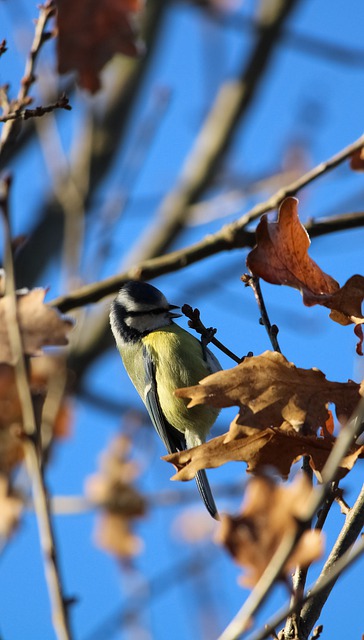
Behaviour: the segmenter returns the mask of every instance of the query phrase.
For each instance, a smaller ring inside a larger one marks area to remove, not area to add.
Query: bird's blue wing
[[[183,434],[178,431],[168,422],[163,413],[160,404],[157,390],[157,386],[155,372],[155,365],[147,348],[143,347],[143,356],[145,375],[145,403],[154,427],[169,453],[174,453],[186,449],[186,442]]]
[[[145,375],[145,403],[153,424],[159,436],[165,445],[168,452],[173,453],[186,449],[186,442],[183,434],[174,428],[166,419],[161,408],[158,395],[155,371],[155,365],[151,356],[147,349],[143,346],[143,356]],[[220,519],[208,481],[205,470],[203,469],[196,473],[195,479],[199,492],[208,511],[213,518]]]

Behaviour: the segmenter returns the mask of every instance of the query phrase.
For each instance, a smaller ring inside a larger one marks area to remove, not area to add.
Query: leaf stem
[[[248,274],[244,274],[241,279],[244,283],[252,288],[253,292],[259,308],[260,312],[260,323],[265,327],[274,351],[281,353],[281,350],[277,338],[279,330],[277,325],[272,325],[270,322],[260,285],[260,281],[258,277],[253,275]]]

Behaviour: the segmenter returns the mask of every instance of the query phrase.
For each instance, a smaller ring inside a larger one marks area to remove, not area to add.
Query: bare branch
[[[58,100],[51,104],[44,106],[38,106],[33,109],[25,109],[22,111],[17,110],[12,112],[7,113],[6,115],[0,116],[0,123],[7,122],[11,120],[27,120],[34,117],[41,117],[46,114],[54,111],[58,109],[71,110],[72,108],[66,95],[62,94]]]
[[[247,63],[243,62],[241,70],[236,79],[223,84],[198,134],[195,142],[187,158],[174,188],[168,193],[154,219],[128,258],[128,263],[134,264],[141,254],[147,258],[162,254],[170,245],[172,240],[179,234],[187,219],[188,207],[199,198],[213,178],[234,137],[237,128],[252,102],[261,83],[271,60],[272,54],[279,41],[282,29],[285,22],[297,3],[297,0],[276,0],[270,3],[269,17],[262,15],[257,31],[257,39]]]
[[[188,247],[153,259],[144,261],[116,276],[80,288],[67,295],[55,299],[49,303],[65,312],[90,303],[94,303],[109,295],[115,294],[124,282],[129,279],[149,280],[161,275],[177,271],[201,260],[221,252],[246,247],[253,247],[255,243],[255,232],[246,230],[246,226],[263,214],[276,209],[284,198],[295,195],[300,190],[330,171],[345,161],[357,150],[364,146],[364,134],[362,136],[326,161],[321,163],[298,179],[278,191],[265,201],[255,206],[238,220],[234,222],[223,226],[217,233],[208,235],[199,242]],[[330,225],[330,219],[326,219],[322,222],[310,222],[308,226],[311,236],[322,235],[324,228],[329,232],[360,226],[364,223],[364,214],[350,214],[346,228],[346,219],[342,216],[336,217],[334,228]]]
[[[315,587],[319,587],[326,578],[331,575],[339,560],[355,541],[364,527],[364,484],[362,489],[354,506],[349,510],[343,527],[335,543],[319,577],[316,582]],[[319,595],[310,598],[302,610],[300,626],[303,640],[307,638],[312,630],[330,593],[336,582],[337,577],[333,579],[325,587],[321,589]]]
[[[330,573],[327,574],[319,586],[317,582],[307,593],[303,598],[294,605],[292,604],[284,608],[271,618],[262,630],[251,636],[249,640],[265,640],[285,619],[288,615],[292,614],[296,607],[309,602],[313,599],[320,595],[323,590],[326,589],[342,575],[364,552],[364,539],[363,537],[354,549],[349,549],[340,559]]]
[[[71,635],[68,616],[67,601],[63,594],[54,535],[49,508],[46,488],[41,466],[40,455],[37,435],[38,431],[27,374],[21,335],[17,317],[17,303],[9,219],[8,202],[10,179],[1,181],[0,190],[0,210],[1,208],[5,240],[5,262],[6,276],[5,293],[9,298],[11,305],[10,313],[13,321],[8,324],[9,339],[12,351],[16,355],[15,372],[17,389],[21,404],[24,431],[26,435],[23,445],[26,464],[32,485],[33,497],[36,512],[43,557],[45,572],[52,609],[54,627],[59,640],[71,640]]]
[[[200,311],[197,309],[193,309],[188,304],[184,304],[181,310],[184,315],[189,318],[188,325],[201,335],[201,341],[206,347],[209,342],[213,344],[235,362],[239,364],[242,360],[218,340],[215,337],[216,329],[212,328],[206,328],[202,322],[200,316]]]
[[[30,52],[26,64],[24,74],[18,94],[17,98],[12,105],[14,113],[21,111],[29,102],[29,92],[32,85],[36,81],[35,71],[35,67],[37,59],[43,44],[53,35],[46,31],[46,29],[49,20],[55,14],[56,8],[53,0],[47,0],[45,4],[39,6],[39,18],[37,19],[34,37]],[[0,140],[0,156],[6,155],[8,147],[13,145],[20,130],[20,123],[18,118],[14,118],[5,123]]]
[[[240,610],[219,638],[219,640],[236,640],[249,628],[251,619],[261,607],[267,597],[270,590],[280,574],[295,546],[330,490],[331,486],[337,475],[337,470],[342,459],[346,454],[351,445],[362,431],[364,419],[364,398],[362,398],[355,412],[339,435],[322,471],[322,484],[315,489],[306,507],[306,512],[297,523],[297,531],[285,536],[265,571],[252,592]]]

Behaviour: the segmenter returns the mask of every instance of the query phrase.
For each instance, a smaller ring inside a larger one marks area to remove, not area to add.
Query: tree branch
[[[283,568],[301,536],[331,489],[332,483],[335,480],[338,468],[342,459],[346,454],[352,444],[362,431],[364,418],[364,398],[362,398],[355,412],[339,435],[322,471],[322,484],[313,491],[303,514],[297,524],[297,530],[293,533],[286,534],[256,586],[238,613],[221,635],[218,640],[236,640],[249,628],[251,620],[266,599],[274,583],[281,574]]]
[[[10,180],[3,180],[0,186],[0,202],[5,240],[5,267],[6,271],[5,294],[8,298],[11,305],[9,316],[11,320],[7,325],[9,340],[15,363],[15,372],[16,384],[21,406],[24,432],[26,436],[23,443],[25,460],[32,487],[33,497],[39,532],[45,572],[52,609],[54,627],[59,640],[71,640],[71,634],[67,606],[69,601],[64,597],[57,557],[56,545],[49,508],[46,488],[41,466],[39,447],[38,431],[27,374],[21,334],[17,316],[17,304],[9,220],[8,203]]]
[[[24,73],[18,95],[13,105],[13,112],[20,113],[29,102],[29,92],[32,85],[36,81],[35,70],[36,62],[42,46],[51,36],[46,30],[47,25],[51,17],[55,14],[56,8],[53,0],[47,0],[45,4],[39,6],[39,18],[37,19],[34,37],[29,55],[26,64]],[[15,141],[20,130],[20,120],[18,118],[8,120],[3,128],[0,141],[0,155],[2,162],[6,157],[8,148],[14,145]]]
[[[62,94],[59,99],[52,103],[48,105],[44,106],[39,106],[32,109],[25,109],[22,111],[17,110],[8,113],[0,117],[0,123],[4,123],[13,120],[27,120],[34,117],[41,117],[46,114],[54,111],[58,109],[71,110],[72,108],[66,95]]]
[[[364,146],[364,134],[361,137],[324,162],[321,163],[298,179],[280,189],[265,201],[255,206],[235,222],[223,226],[217,233],[208,235],[199,242],[188,247],[150,260],[146,260],[126,270],[120,274],[96,283],[90,284],[80,288],[64,296],[55,299],[49,303],[64,312],[90,303],[94,303],[109,295],[115,294],[124,282],[129,279],[147,280],[182,269],[203,259],[221,252],[246,247],[253,247],[255,243],[255,232],[245,229],[248,225],[263,214],[276,209],[284,198],[296,195],[297,192],[347,160],[353,153]],[[307,226],[310,232],[311,237],[322,235],[326,228],[326,233],[364,225],[364,213],[349,214],[349,217],[339,216],[318,221],[309,222]]]
[[[330,573],[325,576],[320,584],[316,584],[309,590],[305,596],[294,604],[291,604],[285,607],[271,618],[262,629],[248,639],[250,640],[265,640],[270,635],[275,632],[275,630],[297,607],[309,602],[320,595],[322,591],[326,589],[342,575],[344,571],[348,569],[364,552],[364,537],[354,549],[349,549],[338,561]]]
[[[146,258],[163,254],[185,225],[188,207],[200,197],[215,175],[221,161],[232,143],[237,128],[252,102],[261,83],[273,52],[278,43],[283,26],[298,0],[276,0],[271,3],[269,15],[266,19],[262,17],[257,30],[258,37],[247,63],[243,64],[237,79],[223,84],[187,158],[176,185],[164,200],[151,225],[128,257],[128,263],[133,264],[142,255]]]
[[[355,541],[364,527],[364,484],[354,506],[349,511],[342,529],[323,568],[321,573],[315,584],[317,588],[321,585],[332,572],[340,559],[349,548]],[[336,578],[331,580],[325,587],[321,588],[319,594],[310,598],[302,609],[301,614],[300,628],[303,640],[307,639],[317,620],[326,601],[329,596],[339,574]]]

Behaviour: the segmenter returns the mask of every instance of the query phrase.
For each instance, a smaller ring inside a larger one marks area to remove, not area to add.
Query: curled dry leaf
[[[131,526],[134,519],[143,515],[146,509],[146,504],[144,499],[138,491],[132,486],[131,481],[137,476],[137,469],[135,463],[129,460],[130,442],[125,436],[119,436],[111,444],[108,450],[101,456],[100,469],[99,473],[89,478],[86,483],[86,494],[88,498],[101,512],[96,533],[96,542],[100,547],[121,558],[134,555],[140,551],[142,547],[141,541],[133,534]]]
[[[289,196],[282,203],[279,209],[277,222],[270,222],[267,215],[262,216],[256,230],[257,245],[248,255],[246,263],[252,273],[273,284],[284,284],[300,290],[305,300],[313,294],[316,295],[333,293],[337,291],[339,287],[338,283],[330,276],[321,270],[308,254],[308,249],[310,245],[310,240],[307,232],[299,220],[298,211],[298,199]]]
[[[105,0],[96,3],[92,0],[56,0],[58,11],[57,17],[58,35],[58,67],[59,73],[78,70],[80,85],[94,94],[100,87],[99,74],[107,62],[117,53],[135,57],[142,53],[143,48],[138,38],[135,23],[135,17],[141,10],[144,4],[143,0]]]
[[[298,368],[286,360],[282,354],[268,351],[258,356],[248,358],[232,369],[212,374],[193,387],[180,389],[175,392],[178,397],[190,399],[189,408],[198,404],[208,404],[218,408],[239,405],[239,413],[231,425],[229,432],[195,448],[163,457],[176,466],[178,472],[173,479],[191,480],[199,469],[216,467],[230,461],[246,461],[249,472],[255,472],[270,466],[275,467],[283,478],[287,477],[293,464],[304,455],[309,456],[311,466],[317,475],[322,470],[335,440],[326,427],[329,418],[328,403],[334,403],[339,421],[344,425],[360,400],[359,385],[353,382],[339,383],[327,381],[322,372],[316,369],[309,370]],[[355,446],[341,464],[339,473],[342,477],[351,469],[357,458],[363,455],[364,448]],[[322,428],[325,437],[317,437],[316,432]]]
[[[308,254],[310,239],[298,216],[298,202],[296,198],[289,197],[284,200],[280,207],[277,222],[270,222],[266,215],[262,217],[256,231],[257,245],[247,256],[247,265],[252,273],[270,283],[290,286],[299,290],[302,294],[304,304],[309,307],[318,304],[331,309],[330,318],[342,325],[353,324],[357,325],[355,333],[359,338],[357,352],[362,356],[361,347],[364,338],[360,326],[364,321],[361,307],[364,296],[364,277],[360,275],[354,275],[341,287],[331,276],[323,272]]]
[[[44,289],[38,288],[17,297],[17,314],[23,342],[24,353],[28,355],[39,355],[43,346],[62,346],[68,344],[67,335],[73,326],[71,319],[62,316],[54,309],[43,302],[46,293]],[[17,358],[12,354],[9,339],[9,329],[16,320],[12,315],[12,306],[8,295],[0,298],[0,363],[14,364]]]
[[[288,486],[282,486],[265,477],[256,477],[249,481],[246,491],[246,496],[241,515],[234,517],[227,515],[222,515],[221,527],[217,537],[217,542],[225,546],[239,565],[247,571],[241,582],[248,587],[252,587],[257,583],[286,534],[294,534],[297,527],[297,519],[303,515],[305,507],[313,490],[305,476],[301,476]],[[282,579],[295,566],[307,567],[310,563],[319,558],[323,552],[323,538],[321,532],[309,530],[304,532],[284,568],[282,574]]]

